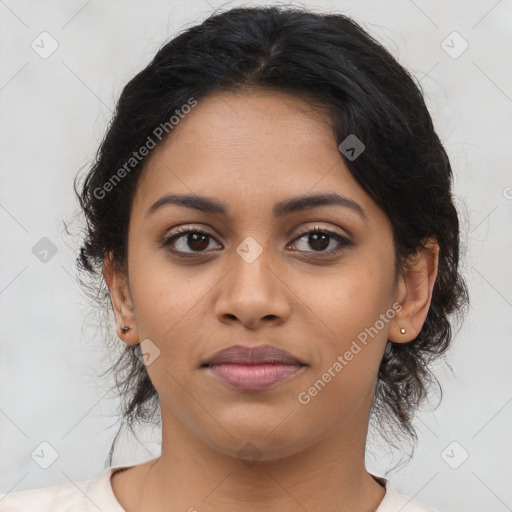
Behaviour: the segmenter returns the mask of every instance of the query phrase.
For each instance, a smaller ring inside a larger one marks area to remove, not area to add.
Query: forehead
[[[272,91],[257,91],[248,93],[219,92],[200,100],[197,105],[178,122],[167,139],[152,152],[140,179],[134,200],[133,211],[144,212],[165,193],[200,194],[219,198],[226,203],[241,204],[258,211],[271,206],[283,198],[321,192],[338,192],[366,205],[371,213],[377,214],[377,207],[348,171],[339,151],[329,116],[324,111],[302,99],[283,93]]]
[[[249,162],[262,157],[293,156],[300,145],[304,154],[312,154],[315,149],[331,149],[337,146],[328,115],[316,106],[303,99],[279,92],[266,90],[255,90],[235,93],[226,91],[218,92],[199,100],[197,106],[181,118],[168,137],[155,151],[152,160],[159,160],[170,149],[177,157],[186,147],[188,159],[215,158],[231,159],[237,156]]]

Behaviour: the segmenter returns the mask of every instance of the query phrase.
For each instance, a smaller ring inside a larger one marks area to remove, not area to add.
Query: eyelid
[[[315,222],[314,226],[308,226],[304,227],[302,232],[299,232],[294,240],[298,237],[316,230],[316,231],[320,231],[328,233],[332,233],[344,238],[351,242],[351,237],[346,231],[342,233],[337,231],[333,228],[322,226]]]
[[[182,225],[175,228],[171,228],[171,230],[167,230],[160,240],[159,245],[162,247],[169,244],[171,239],[177,240],[183,235],[190,233],[199,233],[209,237],[214,240],[220,245],[222,245],[222,243],[216,239],[219,238],[217,234],[210,232],[210,230],[216,232],[213,228],[209,227],[206,229],[199,227],[196,225]]]
[[[354,242],[352,241],[351,237],[340,233],[332,229],[320,226],[316,224],[313,227],[305,228],[303,232],[296,235],[289,245],[293,245],[304,236],[314,233],[321,233],[325,234],[330,238],[336,240],[337,246],[333,249],[325,251],[295,251],[304,257],[311,258],[312,254],[315,261],[321,258],[335,257],[348,249],[354,246]]]
[[[207,224],[197,223],[192,223],[188,224],[184,224],[169,228],[167,228],[161,238],[167,239],[171,237],[182,233],[186,233],[190,231],[201,231],[210,236],[218,241],[223,238],[218,234],[216,229],[211,226]]]

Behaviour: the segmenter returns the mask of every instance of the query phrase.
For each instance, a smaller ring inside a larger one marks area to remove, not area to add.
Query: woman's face
[[[315,445],[364,437],[376,378],[390,329],[399,329],[395,315],[397,292],[391,222],[348,172],[326,117],[298,99],[284,94],[261,91],[243,95],[221,92],[202,100],[175,126],[169,138],[153,152],[137,187],[130,218],[128,253],[129,296],[125,304],[137,337],[128,342],[143,342],[143,351],[150,352],[147,369],[160,398],[164,431],[181,432],[221,453],[243,456],[244,450],[253,451],[253,458],[268,460],[291,455]],[[219,378],[210,368],[201,366],[218,351],[233,345],[257,346],[265,344],[287,351],[306,365],[283,380],[261,390],[239,388]],[[222,205],[223,213],[206,211],[169,202],[151,212],[152,205],[168,194],[201,196]],[[341,202],[306,206],[306,198],[324,194],[343,196]],[[187,230],[197,228],[208,236],[189,237]],[[163,244],[178,228],[182,231],[174,241]],[[296,207],[281,207],[291,200]],[[321,235],[309,233],[316,227]]]

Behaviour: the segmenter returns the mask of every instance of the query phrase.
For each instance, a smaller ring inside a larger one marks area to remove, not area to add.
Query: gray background
[[[242,2],[219,3],[213,0],[175,1],[38,1],[0,0],[0,105],[2,116],[0,128],[1,187],[0,192],[0,316],[1,322],[0,493],[93,478],[101,471],[115,430],[117,400],[108,398],[106,383],[97,377],[107,361],[100,332],[93,328],[97,321],[75,280],[74,260],[80,239],[63,233],[63,218],[77,234],[81,223],[72,217],[77,206],[72,189],[73,176],[92,159],[123,85],[152,58],[161,43],[181,29],[198,23],[216,8],[236,6]],[[463,263],[471,294],[472,308],[449,353],[447,365],[439,365],[435,371],[443,387],[443,402],[434,412],[435,395],[416,420],[421,440],[411,463],[387,475],[400,491],[443,511],[512,511],[511,361],[512,275],[510,264],[512,252],[512,174],[510,170],[512,105],[512,69],[509,56],[512,39],[512,1],[342,1],[304,2],[319,11],[335,10],[352,16],[367,28],[420,80],[434,121],[451,159],[456,176],[455,192],[462,217],[466,255]],[[140,463],[158,454],[158,431],[142,431],[139,442],[128,436],[124,437],[113,465]],[[382,475],[390,461],[386,448],[376,440],[369,445],[368,469]],[[45,441],[58,452],[58,459],[46,470],[31,458],[32,452],[52,454]],[[46,263],[34,254],[46,236],[58,252],[46,254]],[[52,40],[40,34],[46,30],[59,45],[53,54],[40,56],[51,49]],[[466,40],[470,47],[459,55]]]

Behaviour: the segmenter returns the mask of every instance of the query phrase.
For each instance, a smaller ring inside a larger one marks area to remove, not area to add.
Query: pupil
[[[329,236],[325,234],[319,233],[315,233],[311,235],[310,234],[310,243],[312,247],[316,250],[320,250],[324,249],[329,246],[328,240]],[[323,239],[320,242],[319,246],[317,245],[319,241],[319,239]],[[313,240],[312,242],[311,240],[312,238]]]
[[[206,236],[201,234],[195,233],[193,233],[188,235],[188,242],[189,246],[192,244],[198,244],[199,242],[199,246],[197,245],[193,247],[190,247],[196,250],[206,249],[209,243]],[[201,238],[202,238],[202,244],[197,240]]]

